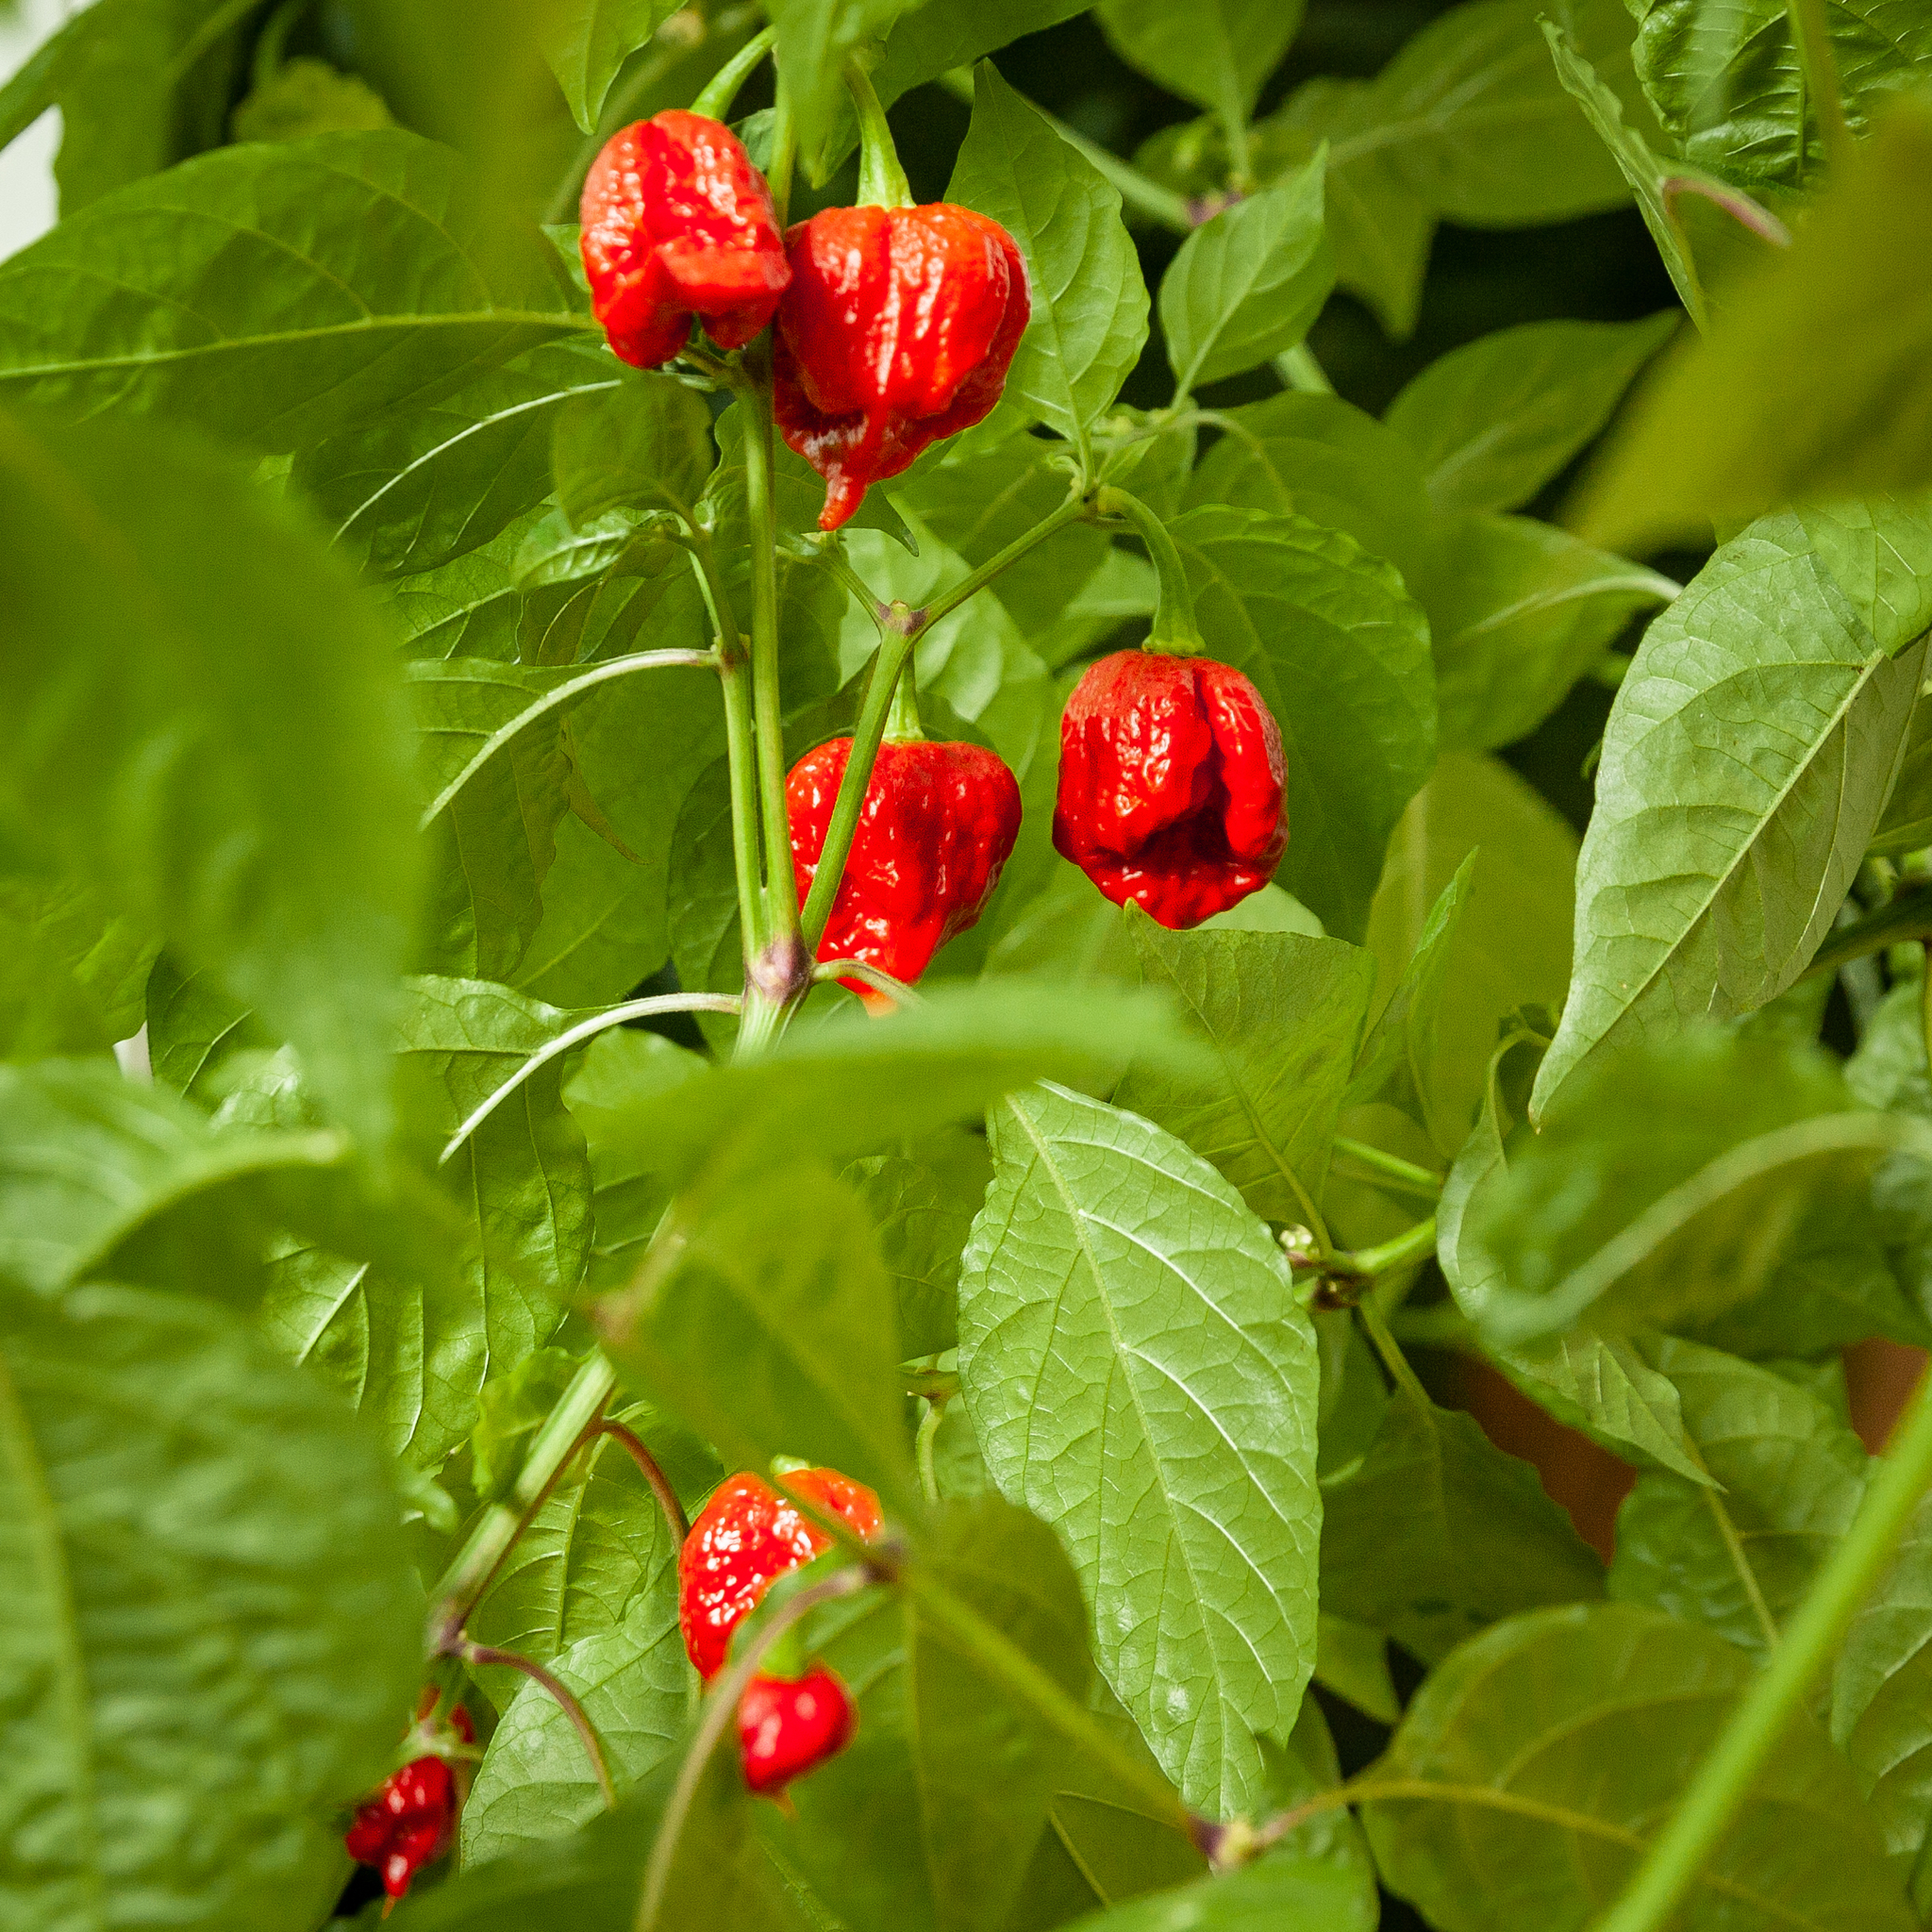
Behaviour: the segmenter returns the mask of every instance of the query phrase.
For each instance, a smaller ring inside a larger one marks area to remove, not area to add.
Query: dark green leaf
[[[1748,1657],[1711,1634],[1637,1607],[1607,1605],[1555,1609],[1516,1619],[1469,1643],[1424,1685],[1370,1781],[1415,1780],[1434,1789],[1370,1802],[1363,1815],[1385,1883],[1419,1906],[1442,1932],[1581,1932],[1623,1889],[1729,1717],[1754,1669]],[[1848,1770],[1807,1718],[1796,1717],[1698,1874],[1685,1906],[1685,1924],[1751,1932],[1906,1932],[1913,1921]]]
[[[947,189],[946,199],[975,208],[1003,224],[1027,261],[1033,314],[1008,375],[1006,392],[1086,452],[1090,425],[1109,408],[1147,338],[1147,299],[1136,252],[1121,218],[1119,193],[983,60],[975,71],[974,115]]]
[[[1302,0],[1208,0],[1197,9],[1180,10],[1159,0],[1103,0],[1096,11],[1108,39],[1123,58],[1168,90],[1219,114],[1230,125],[1241,125],[1251,114],[1262,87],[1293,39],[1302,18]]]
[[[55,1307],[12,1298],[0,1329],[0,1516],[4,1520],[8,1774],[0,1813],[9,1852],[0,1877],[0,1912],[21,1926],[77,1928],[112,1923],[305,1932],[326,1913],[343,1877],[338,1809],[375,1781],[407,1725],[421,1666],[420,1599],[399,1528],[400,1507],[385,1462],[327,1391],[281,1362],[222,1311],[186,1297],[95,1287]]]
[[[1044,1088],[1008,1098],[991,1117],[995,1180],[961,1268],[961,1380],[986,1465],[1004,1494],[1035,1509],[1061,1531],[1090,1597],[1098,1662],[1189,1802],[1224,1815],[1252,1806],[1260,1774],[1251,1733],[1284,1722],[1314,1663],[1316,1356],[1311,1331],[1292,1300],[1281,1254],[1226,1181],[1157,1126],[1062,1090]]]
[[[1800,519],[1767,519],[1724,546],[1649,631],[1619,690],[1605,736],[1593,813],[1579,865],[1575,975],[1558,1036],[1540,1075],[1533,1106],[1540,1113],[1575,1066],[1600,1048],[1660,1037],[1692,1016],[1729,1017],[1759,1007],[1792,984],[1826,933],[1861,858],[1889,791],[1925,659],[1922,646],[1896,655],[1828,570]]]
[[[882,1257],[896,1291],[901,1340],[908,1359],[937,1354],[957,1345],[957,1302],[961,1252],[991,1175],[984,1141],[960,1129],[913,1142],[910,1154],[867,1158],[847,1171],[873,1218]]]
[[[389,1073],[380,1032],[406,944],[417,873],[407,735],[388,639],[304,522],[264,499],[226,459],[140,424],[41,432],[0,421],[0,597],[10,616],[1,654],[9,697],[0,726],[0,827],[25,849],[52,846],[64,871],[166,938],[185,959],[218,970],[229,992],[259,1009],[300,1048],[315,1088],[343,1123],[376,1140],[387,1130]]]

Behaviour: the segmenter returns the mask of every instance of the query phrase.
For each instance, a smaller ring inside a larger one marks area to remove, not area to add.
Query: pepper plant
[[[0,89],[0,136],[59,108],[61,220],[0,271],[0,1927],[293,1932],[391,1916],[404,1932],[1907,1932],[1932,1913],[1932,1396],[1875,1411],[1869,1365],[1932,1345],[1932,10],[1906,0],[95,0]]]

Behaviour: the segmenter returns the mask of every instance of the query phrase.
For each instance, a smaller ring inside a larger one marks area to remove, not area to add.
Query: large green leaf
[[[1319,158],[1297,172],[1285,174],[1263,191],[1228,208],[1190,235],[1163,277],[1159,293],[1160,320],[1178,396],[1253,367],[1298,344],[1315,320],[1334,283],[1333,258],[1323,230],[1323,163]]]
[[[11,1924],[68,1932],[118,1924],[303,1932],[327,1912],[345,1873],[336,1812],[378,1777],[407,1725],[421,1666],[420,1599],[399,1527],[400,1507],[385,1463],[330,1392],[277,1360],[232,1318],[198,1300],[106,1287],[80,1290],[58,1307],[10,1298],[0,1324],[0,1560],[7,1760],[0,1781],[0,1911]]]
[[[1180,10],[1161,0],[1103,0],[1096,11],[1109,41],[1126,60],[1168,90],[1219,114],[1231,126],[1246,121],[1266,80],[1294,37],[1303,14],[1302,0],[1208,0],[1196,10]]]
[[[1650,1604],[1690,1622],[1704,1624],[1746,1650],[1768,1651],[1808,1589],[1816,1571],[1846,1533],[1864,1495],[1866,1464],[1864,1447],[1820,1396],[1773,1372],[1693,1343],[1659,1336],[1644,1353],[1679,1391],[1685,1425],[1719,1490],[1658,1471],[1644,1472],[1618,1514],[1616,1553],[1608,1577],[1609,1594],[1619,1600]]]
[[[1090,426],[1111,404],[1147,338],[1147,300],[1137,254],[1122,220],[1120,194],[983,60],[975,71],[974,115],[945,197],[995,218],[1008,230],[1027,261],[1033,314],[1008,374],[1006,392],[1086,452]]]
[[[67,875],[87,882],[272,1020],[301,1050],[315,1088],[344,1124],[377,1138],[387,1129],[389,1072],[380,1032],[405,953],[418,870],[409,826],[415,794],[390,641],[304,520],[264,499],[227,459],[152,427],[125,423],[42,431],[0,419],[0,598],[10,615],[0,652],[9,696],[0,722],[0,834],[26,851],[51,851]]]
[[[51,1055],[102,1050],[138,1031],[142,1017],[142,993],[157,947],[135,920],[116,914],[97,891],[54,879],[0,877],[0,1058],[26,1060]]]
[[[815,180],[824,180],[836,151],[830,145],[846,113],[844,64],[864,42],[885,33],[910,0],[775,0],[768,9],[776,33],[775,60],[791,102],[800,149]]]
[[[1317,1362],[1311,1329],[1292,1300],[1281,1254],[1223,1177],[1158,1126],[1061,1090],[1045,1087],[1008,1098],[990,1119],[996,1176],[961,1268],[961,1382],[987,1468],[1004,1494],[1041,1514],[1065,1539],[1089,1596],[1098,1662],[1189,1802],[1223,1816],[1253,1806],[1260,1771],[1251,1733],[1286,1722],[1313,1666],[1318,1499],[1314,1478]]]
[[[1437,1407],[1414,1390],[1397,1391],[1363,1459],[1324,1483],[1321,1575],[1323,1607],[1335,1615],[1382,1630],[1420,1657],[1439,1659],[1472,1632],[1519,1610],[1599,1597],[1604,1590],[1601,1564],[1540,1487],[1531,1466],[1493,1447],[1471,1416]]]
[[[1753,1671],[1747,1656],[1711,1634],[1636,1606],[1606,1605],[1550,1610],[1515,1619],[1467,1644],[1422,1688],[1370,1781],[1423,1785],[1367,1803],[1363,1814],[1384,1882],[1420,1907],[1441,1932],[1581,1932],[1618,1896],[1728,1719]],[[1689,1891],[1683,1922],[1714,1932],[1906,1932],[1914,1921],[1847,1768],[1807,1718],[1796,1716],[1755,1781],[1736,1820],[1712,1848]]]
[[[0,398],[31,400],[78,415],[108,408],[168,411],[218,434],[285,452],[376,420],[400,405],[424,406],[461,391],[481,373],[538,344],[591,326],[574,311],[538,238],[502,230],[454,153],[399,129],[225,148],[103,198],[0,267]]]
[[[1890,619],[1835,578],[1799,517],[1765,519],[1724,546],[1646,635],[1618,692],[1605,738],[1593,814],[1579,862],[1574,977],[1558,1035],[1540,1074],[1533,1105],[1540,1113],[1577,1064],[1601,1048],[1663,1037],[1693,1016],[1729,1017],[1759,1007],[1795,981],[1828,929],[1877,822],[1901,755],[1926,653],[1874,633]]]
[[[961,1252],[991,1175],[983,1139],[960,1128],[909,1142],[907,1153],[867,1158],[847,1170],[873,1218],[882,1257],[893,1284],[899,1310],[901,1341],[908,1359],[941,1353],[957,1345],[957,1301]]]
[[[1519,508],[1561,471],[1600,431],[1633,379],[1676,326],[1678,316],[1668,312],[1635,324],[1545,322],[1528,324],[1489,334],[1438,359],[1407,385],[1388,409],[1386,423],[1416,449],[1433,503],[1441,511],[1509,510]]]
[[[1130,1902],[1076,1922],[1067,1932],[1274,1932],[1274,1928],[1291,1925],[1299,1932],[1370,1932],[1375,1920],[1364,1916],[1360,1887],[1350,1875],[1326,1863],[1291,1851],[1274,1852],[1229,1874]]]
[[[626,59],[649,42],[658,27],[676,8],[676,0],[567,0],[540,13],[543,49],[577,125],[587,135],[597,129],[608,96]]]
[[[1296,934],[1226,931],[1170,933],[1136,910],[1127,921],[1148,983],[1169,991],[1216,1048],[1217,1066],[1208,1080],[1188,1080],[1131,1069],[1113,1095],[1117,1106],[1144,1116],[1182,1139],[1235,1184],[1254,1211],[1269,1220],[1316,1225],[1337,1120],[1353,1064],[1374,982],[1374,956],[1338,941]]]
[[[1278,873],[1280,882],[1342,938],[1361,933],[1390,834],[1435,761],[1435,708],[1426,620],[1389,566],[1368,556],[1343,532],[1322,529],[1300,517],[1203,507],[1185,515],[1172,527],[1194,593],[1197,619],[1209,652],[1251,677],[1281,727],[1288,770],[1289,846]]]

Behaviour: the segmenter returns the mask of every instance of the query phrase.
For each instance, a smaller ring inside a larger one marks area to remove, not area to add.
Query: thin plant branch
[[[690,1533],[689,1521],[675,1490],[648,1447],[632,1429],[607,1416],[596,1426],[595,1433],[610,1438],[629,1455],[650,1486],[676,1546],[681,1549]]]
[[[532,1659],[518,1653],[477,1643],[464,1637],[456,1644],[452,1653],[472,1667],[504,1666],[525,1675],[556,1702],[578,1734],[587,1754],[607,1809],[615,1807],[616,1795],[602,1742],[592,1724],[577,1699],[558,1678]]]
[[[811,976],[815,984],[855,978],[890,999],[898,1007],[911,1008],[925,1005],[924,998],[909,985],[865,962],[844,958],[820,962],[814,966]]]

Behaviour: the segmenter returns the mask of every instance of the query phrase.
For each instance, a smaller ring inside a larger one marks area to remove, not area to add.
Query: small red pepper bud
[[[1001,225],[967,208],[942,203],[912,208],[864,207],[828,209],[791,228],[786,237],[792,279],[780,306],[774,346],[774,414],[785,441],[825,477],[828,490],[819,526],[836,530],[857,511],[870,484],[899,475],[929,445],[981,422],[997,402],[1031,311],[1024,257]]]
[[[748,1472],[731,1477],[719,1487],[692,1524],[679,1556],[679,1616],[688,1656],[708,1683],[725,1664],[733,1628],[753,1609],[775,1577],[806,1562],[829,1546],[829,1539],[788,1499]],[[787,1478],[791,1485],[828,1513],[841,1518],[863,1539],[877,1534],[882,1520],[874,1492],[828,1468],[800,1470]]]
[[[852,1740],[858,1717],[844,1685],[831,1670],[820,1664],[796,1680],[755,1675],[741,1699],[738,1712],[741,1761],[746,1784],[754,1793],[773,1793],[837,1754]]]
[[[968,743],[887,741],[878,750],[842,879],[818,951],[819,959],[857,959],[909,983],[919,978],[941,943],[976,924],[1017,839],[1023,805],[1013,774],[994,753]],[[796,763],[788,778],[787,794],[796,881],[801,900],[809,892],[853,741],[841,738],[818,747]],[[874,1002],[883,997],[856,980],[849,989]]]
[[[449,1761],[433,1754],[410,1760],[389,1776],[375,1797],[358,1808],[343,1843],[352,1859],[378,1869],[391,1902],[405,1896],[417,1871],[449,1850],[458,1808],[458,1782]],[[466,1711],[458,1705],[451,1713],[452,1727],[464,1742],[474,1742],[474,1728]]]
[[[683,110],[667,110],[620,131],[608,142],[587,176],[581,203],[581,249],[596,315],[617,355],[632,366],[652,369],[673,359],[685,345],[695,314],[717,347],[732,351],[750,341],[769,322],[791,277],[769,189],[735,135],[722,124]]]
[[[1213,659],[1126,651],[1100,659],[1081,678],[1064,710],[1054,842],[1114,904],[1137,903],[1166,928],[1187,930],[1269,883],[1289,838],[1284,807],[1285,763],[1277,724],[1247,676]]]

